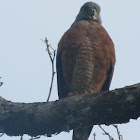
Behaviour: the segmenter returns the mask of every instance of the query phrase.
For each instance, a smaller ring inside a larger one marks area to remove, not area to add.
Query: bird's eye
[[[100,11],[98,11],[98,14],[100,14]]]

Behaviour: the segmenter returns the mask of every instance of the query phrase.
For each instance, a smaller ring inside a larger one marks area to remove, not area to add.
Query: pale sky
[[[73,0],[69,1],[63,0],[54,1],[46,0],[26,0],[22,1],[16,0],[1,0],[0,3],[0,75],[1,79],[4,83],[2,87],[0,87],[0,96],[1,96],[8,100],[16,102],[42,102],[46,101],[49,90],[51,78],[51,64],[47,52],[45,51],[46,47],[44,43],[39,39],[47,37],[53,48],[57,50],[57,44],[64,33],[72,24],[81,6],[88,1],[84,0],[79,0],[77,1]],[[139,9],[140,1],[138,0],[119,0],[115,1],[111,0],[94,0],[102,7],[101,14],[103,25],[110,35],[115,45],[116,57],[116,63],[114,75],[111,86],[111,89],[120,88],[129,85],[135,84],[140,82],[140,42],[140,7]],[[140,119],[138,120],[131,120],[130,123],[119,125],[120,130],[124,140],[139,140],[140,136]],[[49,138],[43,137],[39,140],[71,140],[72,132],[68,133],[63,133]],[[108,137],[102,135],[102,131],[96,126],[95,126],[89,140],[93,140],[93,132],[97,134],[96,140],[108,140]],[[51,96],[51,101],[58,99],[57,92],[56,75]],[[117,140],[117,135],[115,129],[111,126],[104,128]],[[19,140],[21,137],[11,137],[4,135],[0,140]],[[23,140],[27,140],[31,137],[25,135]]]

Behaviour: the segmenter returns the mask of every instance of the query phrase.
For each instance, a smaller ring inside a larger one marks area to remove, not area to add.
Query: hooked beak
[[[90,16],[95,20],[97,20],[97,16],[98,12],[97,13],[96,9],[91,9],[90,12]]]
[[[89,13],[90,13],[91,16],[94,16],[95,14],[95,10],[93,9],[91,9]]]
[[[96,9],[91,9],[89,13],[91,17],[95,20],[97,20],[97,16],[98,12],[97,13]]]
[[[89,13],[92,17],[93,16],[96,14],[96,9],[90,9]]]

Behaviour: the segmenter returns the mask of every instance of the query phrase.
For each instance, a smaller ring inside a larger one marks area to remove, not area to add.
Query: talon
[[[91,89],[91,93],[94,93],[93,89],[92,91]]]
[[[75,94],[74,93],[70,93],[72,92],[68,93],[70,97],[71,96]]]
[[[70,96],[78,95],[78,92],[74,92],[74,93],[71,92],[67,94]]]
[[[68,93],[69,96],[73,96],[77,94],[75,93],[69,92],[71,93]]]

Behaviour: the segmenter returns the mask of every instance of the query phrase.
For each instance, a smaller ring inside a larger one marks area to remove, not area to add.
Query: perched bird
[[[101,9],[99,5],[93,2],[87,2],[81,7],[80,11],[77,16],[76,19],[70,28],[65,32],[60,41],[58,45],[57,55],[56,62],[57,73],[58,93],[60,99],[66,97],[77,94],[85,94],[89,93],[89,94],[107,90],[109,90],[110,85],[114,69],[115,61],[115,56],[114,45],[110,37],[104,28],[101,24],[102,23],[101,19],[100,14]],[[87,127],[78,128],[73,130],[73,140],[87,140],[91,132],[93,126],[85,126]]]

